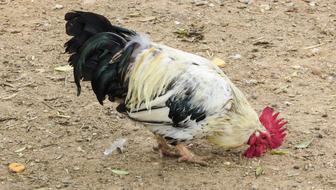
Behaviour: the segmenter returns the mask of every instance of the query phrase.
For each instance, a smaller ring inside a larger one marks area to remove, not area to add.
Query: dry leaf
[[[279,87],[274,90],[275,93],[278,94],[283,93],[287,93],[288,91],[289,85],[285,85],[280,87]]]
[[[25,147],[23,147],[21,148],[16,150],[13,152],[18,153],[23,151],[27,148]]]
[[[131,17],[137,17],[141,16],[141,13],[139,12],[131,12],[133,13],[129,13],[128,16]]]
[[[283,155],[288,153],[288,150],[284,149],[274,149],[269,152],[273,155]]]
[[[215,57],[212,59],[212,62],[216,64],[217,66],[222,68],[226,66],[226,65],[225,61],[219,58]]]
[[[149,17],[143,18],[138,21],[142,22],[145,22],[154,20],[157,18],[155,16],[151,16]]]
[[[177,29],[174,33],[178,35],[176,36],[179,38],[184,38],[182,39],[189,42],[193,42],[202,40],[204,37],[203,33],[204,29],[204,26],[194,25],[196,24],[192,24],[190,25],[178,28]]]
[[[64,66],[59,66],[54,69],[56,71],[63,72],[67,72],[72,70],[73,69],[72,66],[68,65],[62,65]]]
[[[110,170],[115,174],[120,175],[128,175],[129,173],[129,172],[125,170],[114,169]]]
[[[262,166],[260,165],[258,165],[255,171],[255,173],[256,177],[257,177],[263,174],[264,170]]]
[[[313,141],[313,139],[310,139],[310,140],[302,142],[302,143],[295,145],[295,148],[298,149],[303,149],[308,148]]]
[[[95,0],[82,0],[82,3],[85,4],[93,4],[97,1]]]

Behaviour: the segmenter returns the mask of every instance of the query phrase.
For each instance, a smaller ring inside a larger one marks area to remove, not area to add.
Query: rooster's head
[[[249,158],[256,157],[258,157],[265,153],[267,149],[274,149],[280,147],[283,142],[286,135],[285,130],[286,132],[286,128],[282,127],[288,122],[283,119],[284,118],[278,119],[277,118],[279,114],[280,113],[274,113],[273,109],[269,107],[266,107],[262,112],[261,116],[259,118],[260,121],[265,128],[267,130],[263,131],[257,131],[252,134],[249,139],[247,143],[247,144],[251,146],[245,151],[244,155]]]

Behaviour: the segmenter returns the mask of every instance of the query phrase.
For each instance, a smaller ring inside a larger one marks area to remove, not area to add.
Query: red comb
[[[270,107],[265,107],[260,117],[259,118],[260,121],[264,126],[267,130],[271,136],[271,140],[269,145],[271,149],[274,149],[280,147],[283,142],[286,135],[285,131],[287,129],[282,127],[287,124],[287,121],[283,121],[285,120],[283,118],[277,119],[277,118],[280,113],[278,112],[275,113],[273,109]]]

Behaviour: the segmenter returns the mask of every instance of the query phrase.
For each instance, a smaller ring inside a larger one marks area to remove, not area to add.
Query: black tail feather
[[[86,60],[91,57],[97,55],[100,57],[102,57],[104,53],[104,50],[107,50],[111,56],[109,58],[111,59],[113,55],[114,55],[122,50],[125,46],[127,42],[126,40],[121,37],[113,33],[105,32],[103,33],[99,33],[88,39],[82,47],[80,53],[80,55],[76,63],[77,64],[72,66],[74,66],[74,72],[75,82],[77,86],[78,91],[77,92],[78,96],[80,93],[80,81],[83,75],[82,74],[83,66],[87,64]],[[102,64],[94,64],[98,66]],[[91,70],[92,73],[95,70]],[[100,61],[98,57],[98,61],[102,62]],[[104,63],[107,64],[109,63]]]
[[[109,95],[109,99],[114,99],[116,97],[124,96],[127,91],[127,84],[123,84],[123,78],[128,66],[130,56],[135,48],[134,44],[125,47],[131,36],[136,35],[135,32],[127,29],[112,25],[104,16],[89,12],[73,11],[75,12],[70,12],[65,15],[66,25],[66,33],[71,36],[73,36],[69,41],[65,43],[65,52],[71,54],[68,61],[74,68],[74,76],[77,89],[77,95],[80,95],[81,89],[80,80],[91,80],[92,87],[97,97],[98,101],[102,104],[106,95]],[[115,58],[116,54],[120,55],[116,58]]]
[[[78,51],[80,47],[84,44],[87,39],[98,33],[105,32],[111,32],[126,38],[129,36],[135,35],[135,32],[127,29],[112,25],[108,19],[101,15],[89,12],[76,11],[72,12],[68,12],[65,16],[66,24],[65,28],[68,35],[73,36],[73,38],[68,41],[65,45],[67,53],[73,53]]]
[[[104,64],[104,62],[109,61],[106,59],[101,61],[101,66],[97,69],[91,82],[93,91],[94,91],[98,100],[100,104],[103,104],[103,102],[105,99],[106,94],[108,94],[108,87],[106,87],[110,84],[117,85],[116,82],[117,81],[116,64]]]
[[[94,91],[99,102],[102,104],[105,99],[106,95],[113,99],[115,97],[122,97],[125,95],[127,88],[127,84],[123,81],[125,71],[127,68],[129,59],[135,47],[134,43],[129,45],[129,46],[125,48],[119,58],[115,60],[112,64],[107,64],[111,59],[111,54],[106,54],[104,58],[101,59],[100,64],[97,68],[96,72],[94,74],[91,82],[93,90]]]

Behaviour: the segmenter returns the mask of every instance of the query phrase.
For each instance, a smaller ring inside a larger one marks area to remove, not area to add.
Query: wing
[[[202,105],[203,104],[196,105],[192,99],[194,95],[192,90],[193,88],[189,87],[182,91],[181,93],[180,89],[172,89],[163,95],[156,98],[148,104],[152,105],[148,108],[144,105],[139,108],[128,108],[128,114],[131,118],[148,124],[165,125],[170,125],[177,128],[185,128],[189,127],[188,124],[191,121],[199,122],[205,119],[207,111]]]

